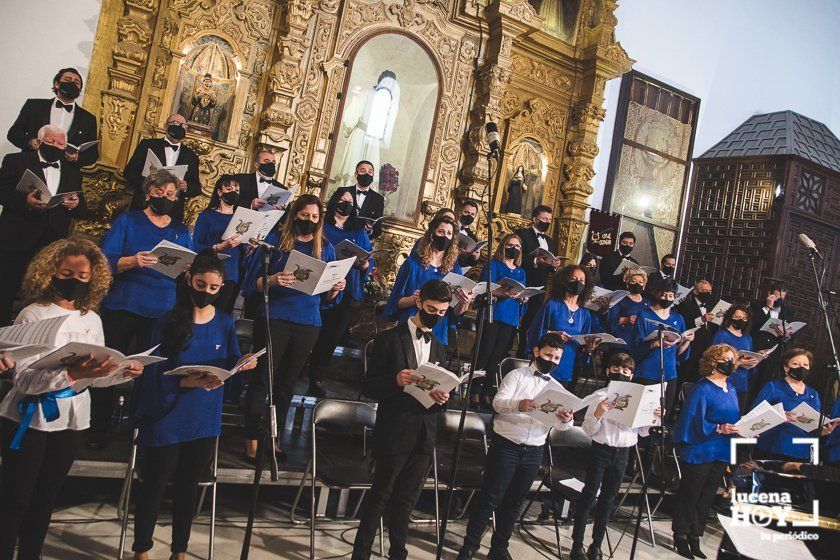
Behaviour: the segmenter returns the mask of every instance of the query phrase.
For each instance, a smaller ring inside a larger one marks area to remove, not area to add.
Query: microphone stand
[[[833,371],[835,378],[840,378],[840,368],[838,368],[838,356],[837,349],[831,327],[827,301],[823,294],[823,277],[818,271],[816,262],[817,254],[816,250],[810,250],[810,257],[815,279],[817,290],[818,304],[822,312],[824,320],[824,325],[828,338],[832,355],[833,361],[827,364],[827,373],[823,393],[823,398],[821,405],[820,416],[817,429],[817,435],[822,430],[826,416],[823,411],[830,384],[831,374]],[[825,271],[825,264],[823,261],[823,274]],[[813,459],[818,461],[818,457]]]
[[[493,297],[490,289],[492,282],[492,268],[494,237],[493,230],[493,207],[494,199],[491,186],[493,178],[498,170],[498,159],[495,171],[491,161],[499,155],[494,151],[490,151],[487,155],[488,166],[490,170],[485,189],[485,194],[489,192],[487,209],[485,213],[488,240],[487,247],[489,258],[487,269],[488,273],[485,292],[486,298],[485,308],[486,312],[479,317],[472,359],[467,380],[466,396],[461,402],[460,416],[450,473],[450,482],[447,486],[445,501],[445,508],[441,517],[441,522],[436,550],[436,560],[441,560],[444,546],[447,527],[454,493],[453,488],[457,479],[457,474],[460,464],[466,417],[479,350],[485,324],[493,324]]]
[[[271,261],[272,251],[267,247],[263,247],[264,252],[263,287],[264,323],[266,346],[266,365],[268,373],[268,413],[264,419],[259,434],[254,477],[251,488],[252,495],[245,535],[242,544],[240,560],[248,560],[250,551],[250,543],[252,537],[266,453],[268,452],[270,459],[270,474],[272,482],[276,482],[278,478],[278,466],[276,456],[274,452],[274,444],[278,436],[278,430],[273,391],[274,387],[273,375],[274,371],[272,341],[269,314],[269,266]]]

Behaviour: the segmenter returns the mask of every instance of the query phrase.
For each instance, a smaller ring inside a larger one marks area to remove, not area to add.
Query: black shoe
[[[570,552],[570,560],[587,560],[587,556],[585,552],[584,553],[584,548],[582,544],[573,544],[572,548]]]
[[[586,556],[586,560],[602,560],[602,553],[599,547],[594,546],[596,545],[590,545],[587,551]]]
[[[111,436],[106,432],[97,431],[91,434],[90,439],[86,443],[86,449],[93,451],[101,451],[109,447],[111,440]]]
[[[465,548],[461,548],[458,553],[456,560],[471,560],[473,555],[475,551]]]
[[[693,556],[702,560],[705,560],[707,557],[700,548],[700,541],[699,537],[689,537],[688,542],[690,550]]]
[[[492,549],[488,553],[487,560],[513,560],[508,550],[500,552]]]
[[[684,537],[681,538],[675,535],[674,536],[674,548],[677,553],[681,556],[690,560],[694,560],[694,555],[693,555],[689,545],[688,538]]]
[[[327,399],[327,394],[321,382],[311,382],[307,391],[307,395],[315,397],[319,399]]]

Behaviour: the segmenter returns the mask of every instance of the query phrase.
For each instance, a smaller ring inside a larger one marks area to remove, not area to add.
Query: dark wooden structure
[[[813,350],[817,357],[817,371],[821,372],[830,352],[823,319],[818,309],[816,288],[808,252],[798,240],[799,233],[805,233],[815,242],[826,263],[825,288],[840,289],[840,140],[823,124],[791,111],[754,115],[718,143],[696,159],[689,196],[690,200],[680,252],[679,278],[687,283],[703,277],[710,280],[716,293],[728,295],[737,301],[753,301],[765,292],[770,278],[784,279],[790,287],[788,298],[796,319],[809,323],[794,339],[795,344]],[[834,312],[840,314],[840,298],[835,298]]]

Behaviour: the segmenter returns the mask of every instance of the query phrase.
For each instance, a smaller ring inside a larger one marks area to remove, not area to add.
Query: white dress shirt
[[[647,437],[649,433],[649,427],[631,428],[626,427],[603,417],[599,420],[594,415],[599,403],[596,401],[588,407],[582,426],[585,433],[591,437],[593,441],[612,447],[623,448],[634,446],[637,442],[639,437]],[[596,392],[601,396],[607,396],[607,391],[601,390]]]
[[[257,171],[255,173],[257,188],[258,197],[262,199],[266,191],[272,184],[272,178],[265,177]]]
[[[519,411],[519,402],[524,399],[533,399],[552,381],[550,376],[538,373],[535,365],[532,365],[515,369],[508,373],[502,381],[493,402],[494,409],[499,413],[494,420],[494,432],[518,445],[539,446],[544,445],[551,427]],[[570,428],[574,422],[563,423],[558,420],[555,427],[562,430]]]
[[[61,175],[61,162],[59,159],[58,163],[58,167],[49,166],[42,169],[46,180],[46,185],[53,197],[57,194],[59,187]],[[47,163],[45,159],[41,155],[38,151],[39,162],[43,163]]]
[[[423,338],[417,338],[416,333],[418,329],[413,319],[409,319],[407,323],[413,346],[418,367],[423,364],[429,361],[431,349],[431,340],[427,341]],[[432,331],[429,329],[428,333],[432,336]]]
[[[47,354],[43,353],[17,362],[14,377],[14,386],[0,404],[0,416],[16,422],[21,422],[17,404],[26,395],[36,395],[71,387],[76,391],[81,391],[90,386],[102,387],[122,383],[127,380],[119,373],[103,378],[94,380],[88,379],[73,381],[68,377],[66,368],[53,370],[33,369],[28,366]],[[82,342],[104,346],[104,335],[100,317],[92,311],[82,314],[78,311],[65,309],[52,303],[46,305],[34,303],[23,309],[15,320],[15,325],[65,315],[71,316],[62,324],[57,335],[56,346],[60,347],[70,342]],[[90,399],[89,390],[74,396],[55,399],[61,416],[51,422],[46,422],[40,405],[36,410],[29,427],[36,430],[49,432],[69,429],[74,430],[84,430],[90,426]]]
[[[361,209],[363,205],[367,195],[367,189],[363,189],[358,185],[355,186],[356,194],[356,205],[357,209]]]
[[[776,307],[770,307],[764,306],[763,309],[764,313],[768,314],[768,317],[771,318],[775,319],[779,319],[780,313],[780,308]]]
[[[165,166],[170,167],[176,165],[178,159],[179,151],[183,148],[182,143],[171,142],[168,138],[164,139],[164,144]],[[177,150],[169,148],[168,145],[177,146],[178,148]]]
[[[63,104],[65,104],[56,97],[51,103],[50,118],[50,125],[58,127],[62,129],[66,132],[68,131],[73,120],[75,113],[76,106],[75,102],[71,102],[72,109],[69,113],[66,109],[60,107],[56,107],[56,100]]]
[[[534,227],[532,228],[536,235],[538,241],[539,247],[545,250],[548,250],[548,243],[545,237],[545,234]]]
[[[697,304],[701,315],[695,319],[695,326],[700,327],[704,325],[703,316],[707,313],[707,309],[705,305],[701,302],[695,298]]]

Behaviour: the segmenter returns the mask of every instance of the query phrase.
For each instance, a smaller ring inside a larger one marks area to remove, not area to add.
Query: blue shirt
[[[644,308],[637,316],[631,339],[627,341],[630,346],[631,353],[636,361],[635,377],[656,380],[660,379],[660,357],[659,348],[652,349],[650,344],[654,341],[642,341],[649,335],[657,330],[657,325],[645,319],[649,319],[672,326],[679,334],[686,330],[684,321],[681,315],[674,310],[670,310],[670,316],[664,320],[649,308]],[[682,355],[676,356],[680,344],[676,344],[664,349],[664,365],[665,381],[676,379],[676,368],[677,362],[686,359],[690,352],[688,348]]]
[[[222,236],[234,214],[225,214],[216,210],[209,209],[200,213],[194,226],[193,237],[196,252],[207,249],[222,242]],[[247,240],[242,240],[238,246],[221,251],[230,257],[224,260],[226,281],[235,283],[239,281],[240,265],[244,258],[245,250],[248,246]]]
[[[818,437],[815,432],[806,432],[793,423],[785,422],[761,434],[758,438],[757,446],[760,450],[799,459],[810,460],[810,446],[806,444],[796,444],[792,443],[792,438],[809,438]],[[765,400],[771,405],[781,403],[785,411],[789,412],[802,403],[806,403],[819,413],[821,406],[817,391],[806,385],[805,391],[803,395],[796,394],[786,380],[783,378],[770,381],[760,390],[753,404],[753,408]]]
[[[518,327],[525,306],[518,299],[509,297],[497,300],[493,307],[493,319],[500,322],[514,327]],[[511,269],[504,263],[493,258],[490,262],[493,283],[498,283],[501,278],[510,278],[526,286],[525,272],[523,268],[519,267]],[[480,280],[486,282],[488,275],[488,268],[486,265],[481,273]]]
[[[182,377],[163,374],[182,365],[209,365],[227,369],[232,368],[241,356],[233,318],[217,308],[214,318],[207,323],[194,325],[192,338],[187,349],[181,351],[177,357],[145,367],[143,374],[135,382],[134,394],[137,401],[133,421],[139,429],[139,445],[154,447],[179,443],[220,435],[223,400],[223,387],[208,391],[202,388],[183,388],[179,385]],[[150,345],[161,344],[166,317],[156,320],[149,337]]]
[[[727,382],[727,392],[707,378],[703,378],[692,387],[687,396],[673,432],[673,442],[680,444],[679,455],[681,460],[693,464],[699,464],[715,461],[730,462],[730,441],[733,436],[717,433],[718,425],[726,423],[735,424],[740,418],[737,394],[733,386]]]
[[[405,308],[398,308],[400,298],[410,296],[428,281],[434,279],[443,279],[445,275],[440,268],[430,265],[426,268],[423,267],[417,255],[412,255],[404,261],[399,270],[389,298],[384,309],[384,315],[390,321],[398,321],[399,324],[403,324],[419,310],[415,305]],[[442,317],[432,331],[442,345],[446,345],[448,341],[448,330],[450,325],[454,327],[457,323],[457,319],[450,309],[446,316]],[[457,274],[461,274],[461,267],[455,262],[451,271]]]
[[[326,307],[334,302],[327,298],[327,292],[316,295],[309,295],[285,286],[269,286],[269,319],[282,320],[294,323],[321,326],[320,310],[322,306]],[[263,276],[265,248],[259,247],[248,259],[247,269],[243,282],[243,293],[258,293],[257,280]],[[275,274],[283,271],[290,253],[274,251],[269,262],[269,274]],[[324,238],[320,259],[326,263],[336,260],[333,246]],[[294,250],[312,256],[313,242],[295,241]],[[273,231],[264,239],[268,244],[276,245],[279,239],[279,232]],[[257,309],[258,316],[264,317],[264,306],[260,305]]]
[[[187,227],[179,221],[173,220],[165,227],[159,227],[152,223],[143,211],[126,211],[117,218],[104,238],[102,244],[102,250],[108,261],[114,276],[114,281],[102,304],[104,309],[128,311],[144,317],[158,318],[174,307],[176,281],[150,268],[136,268],[117,274],[117,264],[120,258],[135,255],[139,252],[152,250],[160,241],[166,240],[190,249],[194,249],[191,235]]]
[[[325,222],[324,229],[324,234],[331,244],[335,247],[342,241],[349,240],[366,251],[371,251],[372,247],[370,238],[362,226],[354,230],[345,230]],[[361,270],[355,266],[351,269],[346,278],[346,287],[343,293],[345,297],[348,296],[357,301],[362,301],[364,298],[364,289],[368,274],[374,264],[373,259],[369,258],[369,267],[365,270]],[[342,255],[336,257],[340,260],[347,257]]]
[[[825,445],[828,461],[831,463],[836,463],[840,462],[840,427],[836,427],[827,438]],[[840,397],[835,402],[828,419],[826,421],[840,417]]]
[[[712,337],[711,344],[727,344],[739,351],[753,351],[752,337],[748,334],[744,334],[740,336],[736,336],[727,328],[719,328]],[[739,367],[729,377],[729,381],[735,388],[738,393],[743,393],[749,391],[749,377],[751,373],[755,371],[755,367],[750,369]]]
[[[571,335],[590,334],[592,332],[590,311],[582,306],[572,313],[564,300],[549,298],[542,304],[537,313],[528,332],[527,338],[529,351],[535,347],[541,337],[548,331],[561,331]],[[551,374],[556,380],[565,382],[572,379],[575,362],[581,347],[577,342],[570,341],[565,344],[560,362]]]
[[[609,333],[618,338],[623,338],[630,346],[632,342],[634,324],[620,325],[620,319],[627,317],[638,317],[642,310],[650,307],[650,301],[643,297],[640,302],[635,302],[628,297],[624,297],[609,310],[605,323]]]

